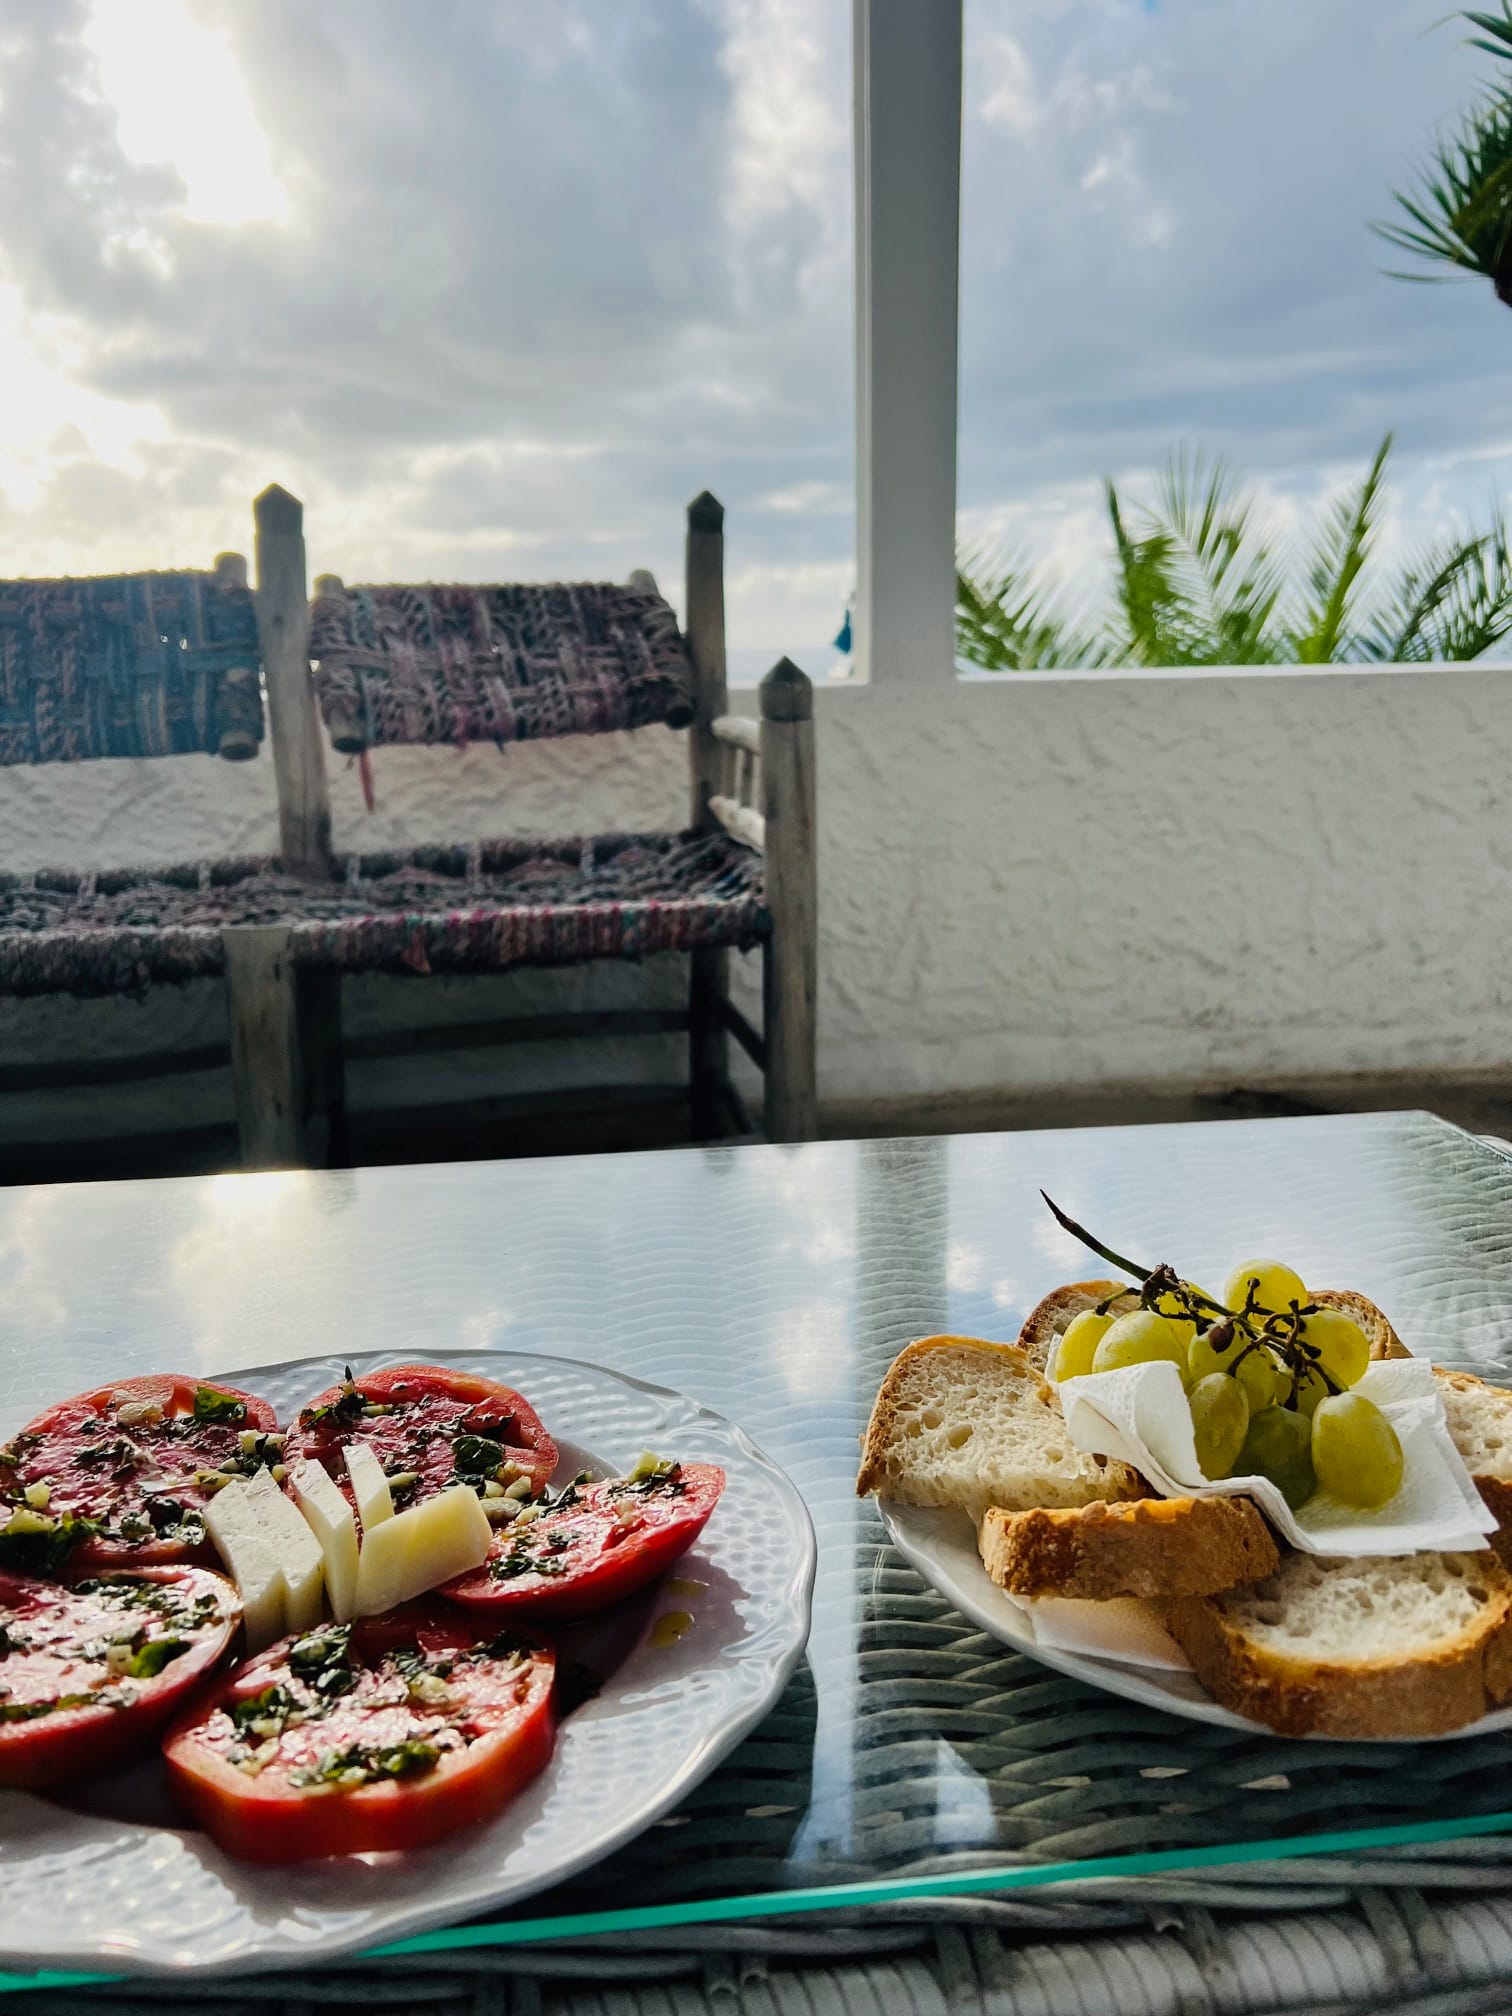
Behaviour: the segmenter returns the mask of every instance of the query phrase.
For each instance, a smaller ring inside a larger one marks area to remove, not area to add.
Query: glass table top
[[[1512,1379],[1512,1160],[1427,1114],[1395,1114],[268,1175],[0,1191],[0,1412],[7,1424],[103,1378],[148,1370],[229,1371],[315,1353],[497,1347],[583,1358],[681,1390],[739,1423],[789,1473],[809,1505],[820,1545],[810,1648],[778,1709],[687,1802],[629,1849],[477,1937],[500,1941],[857,1904],[1108,1874],[1142,1875],[1404,1840],[1450,1840],[1512,1824],[1512,1734],[1420,1745],[1302,1742],[1177,1720],[1058,1674],[1000,1645],[951,1609],[886,1543],[874,1506],[853,1495],[859,1436],[886,1365],[909,1338],[942,1331],[1009,1339],[1044,1291],[1089,1272],[1086,1255],[1044,1213],[1039,1187],[1117,1247],[1210,1280],[1246,1251],[1279,1252],[1311,1282],[1358,1288],[1382,1305],[1412,1348],[1450,1367]]]

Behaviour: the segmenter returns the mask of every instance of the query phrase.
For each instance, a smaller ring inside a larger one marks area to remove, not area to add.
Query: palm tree
[[[1491,279],[1498,300],[1512,307],[1512,92],[1501,86],[1485,94],[1464,118],[1457,133],[1439,141],[1413,195],[1393,193],[1408,222],[1373,226],[1386,241],[1444,272],[1397,274],[1398,279],[1426,280],[1477,275]],[[1512,0],[1502,0],[1502,15],[1468,11],[1462,17],[1481,32],[1470,38],[1471,45],[1499,58],[1512,60]]]
[[[977,551],[960,558],[957,579],[957,648],[960,659],[990,671],[1126,664],[1155,668],[1298,663],[1468,661],[1482,656],[1512,630],[1512,545],[1501,517],[1483,534],[1442,539],[1379,585],[1369,566],[1381,513],[1391,437],[1386,437],[1361,482],[1337,501],[1311,537],[1302,570],[1293,576],[1259,525],[1256,504],[1222,463],[1177,456],[1161,480],[1153,504],[1129,512],[1111,480],[1105,486],[1114,560],[1110,615],[1098,625],[1075,613],[1032,565]]]

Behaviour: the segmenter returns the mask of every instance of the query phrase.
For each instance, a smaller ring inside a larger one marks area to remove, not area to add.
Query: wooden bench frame
[[[723,506],[706,491],[687,510],[685,634],[694,676],[694,719],[689,729],[690,825],[703,831],[721,827],[763,855],[771,933],[763,945],[763,1030],[759,1034],[731,1001],[729,952],[719,948],[692,952],[687,1011],[633,1009],[525,1016],[432,1032],[438,1046],[687,1031],[691,1133],[696,1141],[757,1131],[728,1073],[731,1036],[764,1074],[763,1128],[769,1141],[801,1141],[816,1133],[817,872],[812,687],[806,675],[784,658],[761,684],[759,721],[728,713],[723,582]],[[296,966],[285,927],[229,927],[223,934],[233,1077],[244,1167],[323,1166],[343,1154],[344,1104],[339,971]],[[310,674],[308,593],[302,505],[275,484],[255,500],[256,608],[277,792],[282,860],[293,873],[329,876],[333,859],[324,741]],[[651,576],[638,572],[631,584],[656,589]]]

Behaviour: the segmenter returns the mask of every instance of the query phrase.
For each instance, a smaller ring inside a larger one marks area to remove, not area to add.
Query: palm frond
[[[1384,663],[1470,662],[1485,655],[1512,632],[1512,555],[1506,523],[1500,518],[1487,534],[1443,541],[1401,572],[1363,645],[1362,655]]]
[[[1504,275],[1512,248],[1512,96],[1502,92],[1486,98],[1467,115],[1457,136],[1438,142],[1431,163],[1420,173],[1414,194],[1393,193],[1408,223],[1376,223],[1372,228],[1389,243],[1430,264],[1497,280]],[[1507,24],[1509,47],[1504,53],[1512,57],[1512,19]]]
[[[1053,591],[1028,568],[981,549],[957,557],[956,648],[958,659],[990,671],[1072,668],[1097,661],[1097,646],[1093,637],[1071,621],[1059,606]]]
[[[1242,493],[1221,459],[1207,463],[1179,451],[1171,460],[1160,485],[1150,522],[1168,541],[1171,568],[1187,606],[1194,614],[1199,641],[1185,663],[1242,664],[1269,662],[1275,655],[1269,627],[1282,589],[1282,572],[1256,527],[1254,500]]]
[[[1465,12],[1464,19],[1483,31],[1483,35],[1469,38],[1470,46],[1504,59],[1512,59],[1512,4],[1507,0],[1503,0],[1503,14],[1498,16],[1471,10]]]
[[[1358,489],[1337,501],[1317,535],[1307,573],[1307,586],[1291,626],[1290,655],[1298,663],[1327,663],[1341,658],[1362,569],[1366,563],[1378,521],[1385,471],[1393,439],[1388,433]]]
[[[1202,661],[1193,654],[1201,648],[1201,616],[1182,586],[1176,542],[1158,523],[1141,537],[1129,529],[1115,483],[1107,478],[1105,492],[1116,556],[1115,594],[1121,624],[1109,640],[1109,652],[1123,659],[1153,667],[1179,667]]]

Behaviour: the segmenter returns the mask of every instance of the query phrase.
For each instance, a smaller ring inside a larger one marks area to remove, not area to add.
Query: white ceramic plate
[[[583,1362],[494,1350],[442,1354],[436,1362],[455,1363],[515,1386],[529,1398],[562,1450],[561,1474],[627,1468],[642,1450],[721,1464],[728,1478],[724,1496],[695,1548],[672,1571],[681,1588],[631,1609],[634,1635],[599,1694],[564,1721],[551,1765],[493,1822],[408,1854],[353,1857],[278,1870],[251,1867],[222,1855],[202,1833],[172,1824],[155,1762],[88,1787],[73,1806],[31,1795],[0,1792],[0,1968],[82,1968],[141,1974],[256,1969],[324,1960],[520,1902],[593,1864],[655,1822],[705,1777],[779,1699],[806,1645],[815,1562],[814,1530],[795,1486],[738,1428],[683,1396]],[[283,1422],[342,1375],[342,1360],[315,1358],[221,1376],[271,1400]],[[693,1618],[678,1639],[654,1632],[655,1617],[672,1609]],[[413,1352],[352,1358],[358,1375],[419,1356]]]
[[[1126,1699],[1196,1721],[1267,1736],[1275,1733],[1261,1724],[1226,1709],[1213,1700],[1190,1671],[1169,1671],[1039,1644],[1026,1615],[990,1580],[981,1563],[970,1521],[959,1512],[922,1509],[881,1501],[878,1508],[890,1540],[907,1561],[967,1619],[1009,1646],[1056,1670]],[[1498,1710],[1442,1737],[1412,1739],[1416,1741],[1450,1741],[1512,1728],[1512,1708]]]

